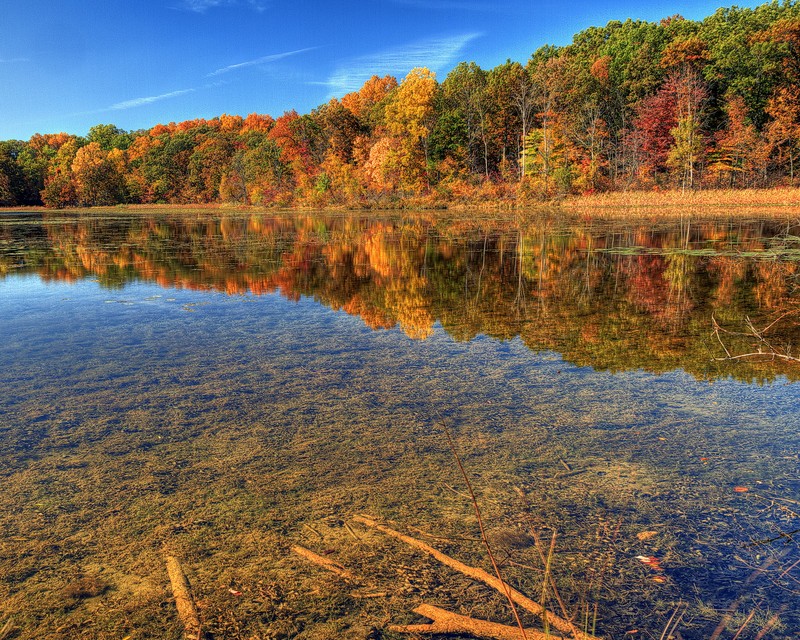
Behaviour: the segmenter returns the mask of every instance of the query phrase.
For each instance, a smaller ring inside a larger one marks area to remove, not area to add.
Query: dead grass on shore
[[[450,212],[538,212],[557,209],[569,214],[604,218],[681,217],[691,213],[707,216],[787,215],[796,212],[800,216],[800,187],[777,187],[768,189],[733,189],[634,191],[600,193],[588,195],[575,195],[549,200],[533,201],[516,198],[511,194],[485,194],[464,200],[445,200],[429,195],[366,203],[334,204],[311,204],[295,203],[288,207],[273,206],[269,207],[227,203],[181,204],[123,204],[112,206],[67,210],[131,212],[152,211],[217,211],[232,212],[321,211],[415,211],[420,210]],[[0,207],[0,212],[42,213],[55,211],[41,207],[27,207]]]
[[[613,192],[599,194],[569,197],[559,204],[562,209],[577,213],[610,211],[615,214],[635,215],[639,214],[652,215],[655,208],[659,216],[666,215],[685,215],[687,211],[701,209],[703,213],[721,213],[727,215],[756,211],[760,214],[778,213],[784,215],[787,209],[797,208],[800,213],[800,188],[776,188],[768,189],[682,191],[681,190]]]

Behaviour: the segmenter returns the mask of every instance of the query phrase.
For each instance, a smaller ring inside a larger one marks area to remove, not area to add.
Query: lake
[[[175,608],[165,558],[176,556],[188,577],[204,633],[213,638],[408,638],[392,626],[427,622],[412,610],[423,602],[480,620],[516,624],[506,597],[386,531],[400,532],[470,566],[493,572],[480,524],[503,579],[583,633],[605,638],[766,639],[800,637],[800,361],[800,221],[792,216],[623,220],[537,216],[425,213],[257,213],[220,210],[116,209],[0,214],[0,528],[0,638],[182,638],[185,630]],[[560,631],[520,608],[523,624],[559,638]],[[335,564],[336,573],[297,553],[296,544]]]

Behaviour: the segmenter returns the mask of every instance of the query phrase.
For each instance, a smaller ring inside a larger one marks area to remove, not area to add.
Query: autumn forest
[[[133,203],[149,204],[228,203],[264,206],[357,207],[409,206],[428,207],[482,203],[528,204],[568,195],[639,189],[729,189],[794,185],[800,144],[800,3],[790,1],[749,8],[723,8],[700,22],[673,16],[656,23],[629,20],[583,30],[566,47],[541,46],[524,64],[510,60],[486,71],[474,62],[461,62],[442,80],[426,68],[415,68],[403,79],[373,76],[358,91],[333,99],[304,115],[291,110],[276,118],[255,113],[156,125],[149,130],[125,131],[111,124],[96,125],[84,137],[65,133],[37,134],[26,141],[0,141],[0,206],[43,205],[55,208]]]

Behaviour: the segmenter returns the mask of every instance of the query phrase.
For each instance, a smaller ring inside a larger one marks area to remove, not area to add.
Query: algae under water
[[[797,261],[773,248],[792,245],[798,229],[773,221],[716,221],[699,224],[444,219],[426,215],[284,214],[152,211],[6,215],[0,218],[0,478],[0,634],[9,638],[179,638],[184,635],[170,592],[164,558],[178,556],[189,575],[204,631],[215,638],[402,638],[390,626],[422,621],[411,609],[423,602],[482,619],[514,624],[505,597],[356,521],[364,512],[471,565],[489,568],[470,499],[440,423],[446,422],[476,492],[494,552],[506,581],[539,601],[545,570],[536,542],[557,539],[549,568],[566,612],[546,588],[547,606],[602,638],[660,638],[672,617],[682,638],[793,638],[800,634],[800,586],[799,365],[764,356],[728,361],[712,328],[712,317],[731,332],[720,335],[732,353],[747,353],[759,339],[746,330],[748,318],[777,353],[797,354]],[[291,553],[295,543],[311,548],[362,578],[355,586]],[[523,614],[525,625],[542,627],[535,617]]]

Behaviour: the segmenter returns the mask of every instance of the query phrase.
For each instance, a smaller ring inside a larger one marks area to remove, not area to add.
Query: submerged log
[[[473,579],[483,582],[504,595],[508,594],[511,599],[517,604],[540,617],[551,627],[581,640],[598,640],[594,637],[578,630],[572,622],[564,619],[545,609],[542,605],[526,596],[495,576],[482,569],[467,565],[441,552],[427,544],[417,539],[399,532],[379,523],[373,518],[363,516],[354,516],[354,520],[398,539],[430,555],[443,564]]]
[[[359,579],[351,572],[330,560],[311,551],[299,545],[293,545],[292,551],[310,561],[332,572],[349,582],[358,583]]]
[[[399,625],[393,625],[389,627],[389,631],[404,633],[429,634],[468,634],[478,637],[496,640],[543,640],[555,638],[551,633],[547,635],[536,629],[525,628],[524,632],[517,626],[510,626],[457,614],[435,606],[426,604],[422,604],[413,610],[415,613],[435,621],[431,624]]]
[[[202,637],[202,631],[197,609],[191,593],[189,582],[177,558],[169,555],[166,559],[167,569],[179,618],[184,626],[186,639],[196,640]]]

